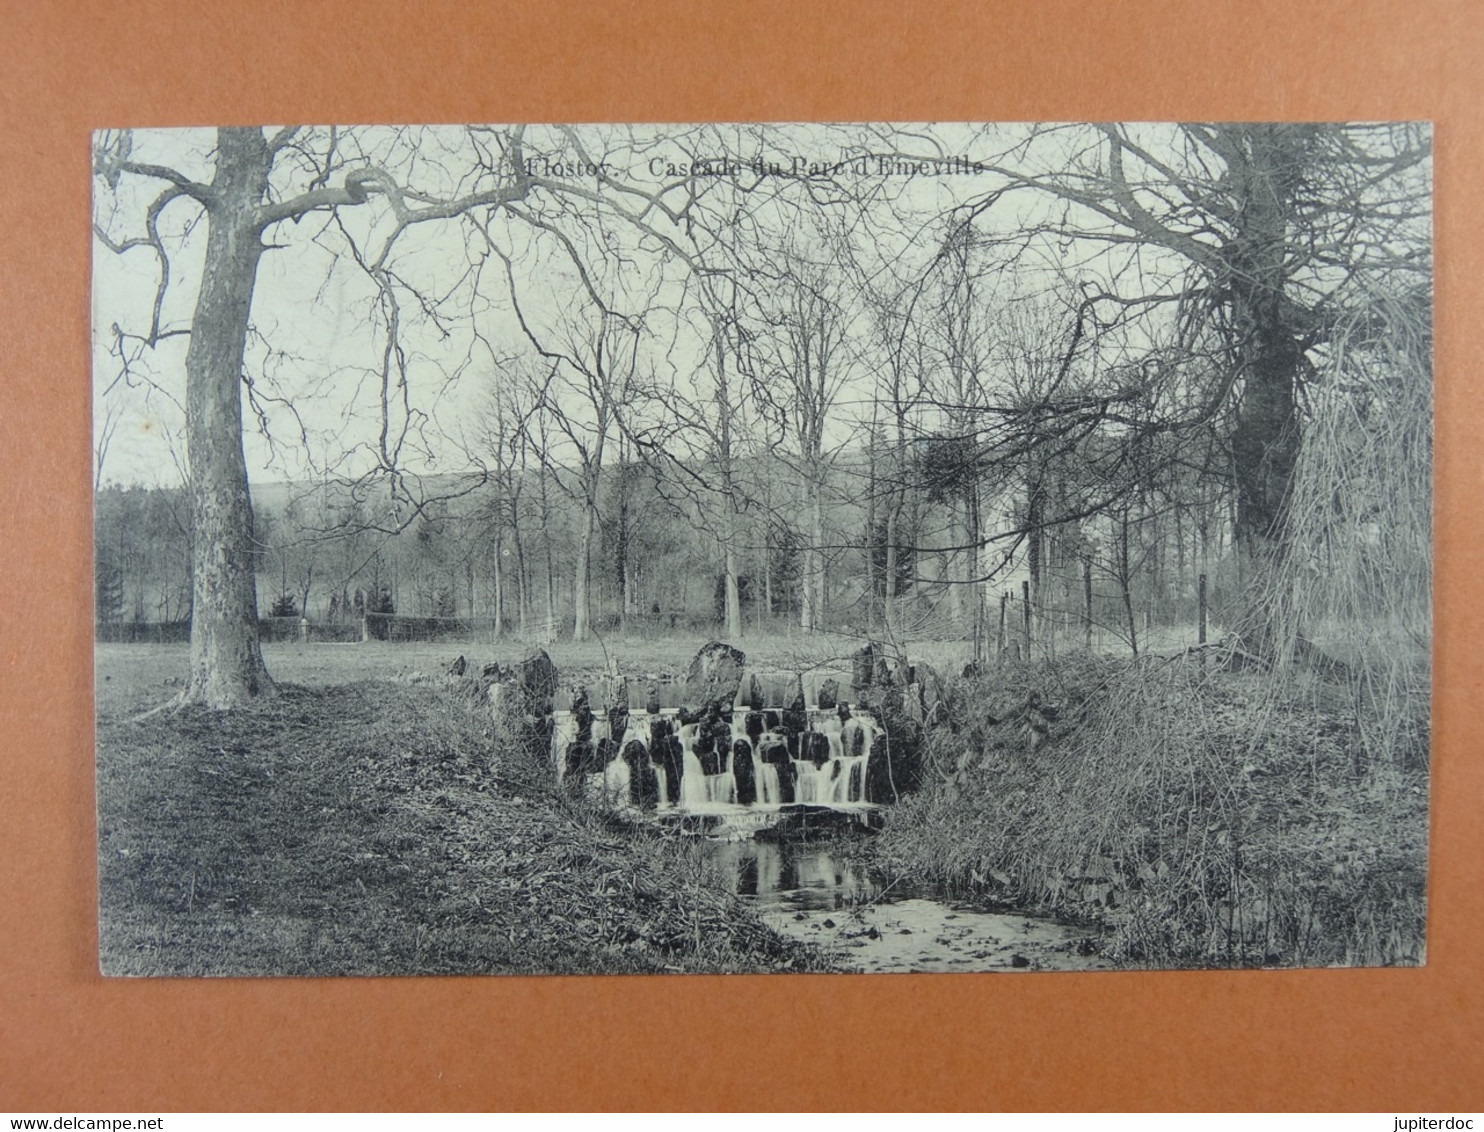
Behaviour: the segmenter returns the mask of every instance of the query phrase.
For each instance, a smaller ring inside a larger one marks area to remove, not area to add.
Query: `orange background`
[[[1484,717],[1473,704],[1484,670],[1476,564],[1484,554],[1478,499],[1484,280],[1484,15],[1472,1],[1370,3],[1235,2],[876,4],[608,3],[600,12],[547,4],[400,2],[7,3],[0,21],[0,699],[0,1110],[478,1109],[557,1108],[1458,1109],[1484,1107]],[[1178,117],[1436,120],[1438,311],[1435,763],[1429,964],[1424,970],[833,977],[103,981],[96,972],[90,605],[89,136],[94,127],[281,122],[766,119],[1169,119]]]

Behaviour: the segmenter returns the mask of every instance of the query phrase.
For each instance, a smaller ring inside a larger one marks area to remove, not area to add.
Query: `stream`
[[[699,841],[733,891],[751,901],[764,921],[784,935],[824,947],[844,966],[867,972],[940,972],[1006,970],[1082,970],[1109,966],[1090,951],[1088,931],[1033,915],[981,909],[928,889],[886,885],[850,859],[849,850],[868,829],[881,829],[884,801],[896,794],[889,759],[872,755],[887,750],[884,730],[870,710],[837,702],[839,680],[752,677],[746,706],[739,697],[728,713],[715,703],[706,714],[676,707],[687,691],[680,685],[609,689],[592,706],[586,689],[573,695],[573,710],[554,712],[551,750],[557,778],[611,808],[649,814]]]
[[[984,910],[925,891],[888,890],[843,854],[849,843],[838,840],[799,842],[742,839],[706,839],[706,850],[739,894],[753,902],[764,921],[782,934],[830,949],[843,964],[865,972],[950,972],[1107,969],[1110,965],[1095,955],[1083,955],[1089,931],[1032,915]]]

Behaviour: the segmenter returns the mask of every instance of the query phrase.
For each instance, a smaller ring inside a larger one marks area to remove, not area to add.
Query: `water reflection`
[[[708,850],[738,894],[756,899],[760,909],[785,907],[804,910],[834,910],[877,897],[882,888],[872,880],[867,870],[851,864],[826,845],[748,840],[708,842]]]
[[[925,891],[905,891],[893,884],[888,892],[866,869],[850,861],[848,839],[811,843],[747,839],[705,841],[707,850],[737,893],[753,901],[762,919],[782,934],[827,948],[848,968],[879,972],[949,972],[1009,970],[1075,970],[1106,966],[1086,940],[1087,932],[1035,916],[978,910]]]

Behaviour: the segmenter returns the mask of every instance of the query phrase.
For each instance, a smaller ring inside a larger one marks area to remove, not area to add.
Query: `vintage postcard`
[[[1414,965],[1425,962],[1432,621],[1432,158],[1425,122],[311,127],[104,130],[93,136],[97,788],[101,969],[108,975],[1005,971]]]

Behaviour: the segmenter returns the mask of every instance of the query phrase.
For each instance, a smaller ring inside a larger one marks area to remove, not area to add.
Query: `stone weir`
[[[700,813],[737,810],[864,809],[896,799],[888,738],[876,715],[861,705],[850,674],[750,672],[739,649],[714,641],[700,650],[683,680],[635,680],[615,675],[572,689],[569,709],[552,712],[550,749],[556,775],[571,791],[598,796],[615,807]]]

